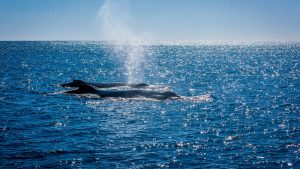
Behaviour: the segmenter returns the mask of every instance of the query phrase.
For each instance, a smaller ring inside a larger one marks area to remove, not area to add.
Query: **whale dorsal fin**
[[[73,83],[79,83],[77,84],[81,83],[79,84],[84,83],[85,85],[85,82],[81,80],[77,80],[73,79]]]

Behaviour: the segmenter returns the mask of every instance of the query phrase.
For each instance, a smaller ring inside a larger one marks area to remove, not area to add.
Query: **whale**
[[[143,83],[136,83],[138,84],[130,83],[88,83],[81,80],[73,80],[71,83],[61,84],[62,87],[79,87],[83,85],[87,85],[92,86],[98,88],[106,88],[119,87],[123,87],[121,86],[125,87],[138,88],[142,88],[148,86],[147,84]]]
[[[134,89],[128,90],[98,90],[91,86],[86,84],[82,84],[80,85],[79,85],[78,89],[64,92],[64,93],[69,94],[95,94],[103,98],[109,97],[126,98],[136,98],[141,97],[154,99],[159,100],[173,99],[180,98],[176,93],[169,91],[161,91],[141,90]]]

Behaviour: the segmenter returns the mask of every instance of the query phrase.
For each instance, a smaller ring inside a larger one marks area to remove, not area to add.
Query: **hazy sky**
[[[0,40],[104,40],[105,33],[116,33],[117,38],[123,26],[130,30],[135,36],[142,36],[156,40],[188,40],[211,41],[300,41],[300,0],[110,0],[117,7],[109,13],[114,16],[107,19],[113,23],[119,22],[124,16],[118,16],[124,14],[126,18],[118,29],[111,32],[108,28],[103,32],[102,21],[105,16],[99,17],[99,13],[101,6],[105,3],[104,0],[0,0]]]

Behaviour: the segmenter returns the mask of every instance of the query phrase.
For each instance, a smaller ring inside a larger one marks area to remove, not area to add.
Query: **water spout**
[[[126,8],[128,5],[128,1],[105,0],[99,11],[98,15],[98,19],[100,27],[100,32],[103,39],[113,43],[113,50],[114,54],[120,58],[123,62],[125,67],[126,72],[123,73],[127,76],[127,82],[131,83],[143,82],[143,77],[142,62],[144,58],[144,49],[140,43],[144,40],[134,32],[130,25],[131,25],[132,21],[128,11]]]

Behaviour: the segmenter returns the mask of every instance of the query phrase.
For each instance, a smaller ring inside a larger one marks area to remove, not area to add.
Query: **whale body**
[[[98,90],[89,85],[85,84],[81,84],[78,89],[70,91],[65,92],[65,93],[70,94],[95,94],[99,96],[104,98],[107,97],[112,97],[129,98],[133,98],[142,97],[155,99],[159,100],[163,100],[175,98],[179,98],[180,96],[179,97],[176,93],[169,91],[161,91],[141,90]]]
[[[88,83],[81,80],[73,80],[73,82],[60,85],[63,87],[79,87],[83,85],[87,85],[92,86],[98,88],[108,88],[125,86],[135,88],[142,88],[148,86],[147,84],[143,83],[139,83],[135,84],[131,83]]]

